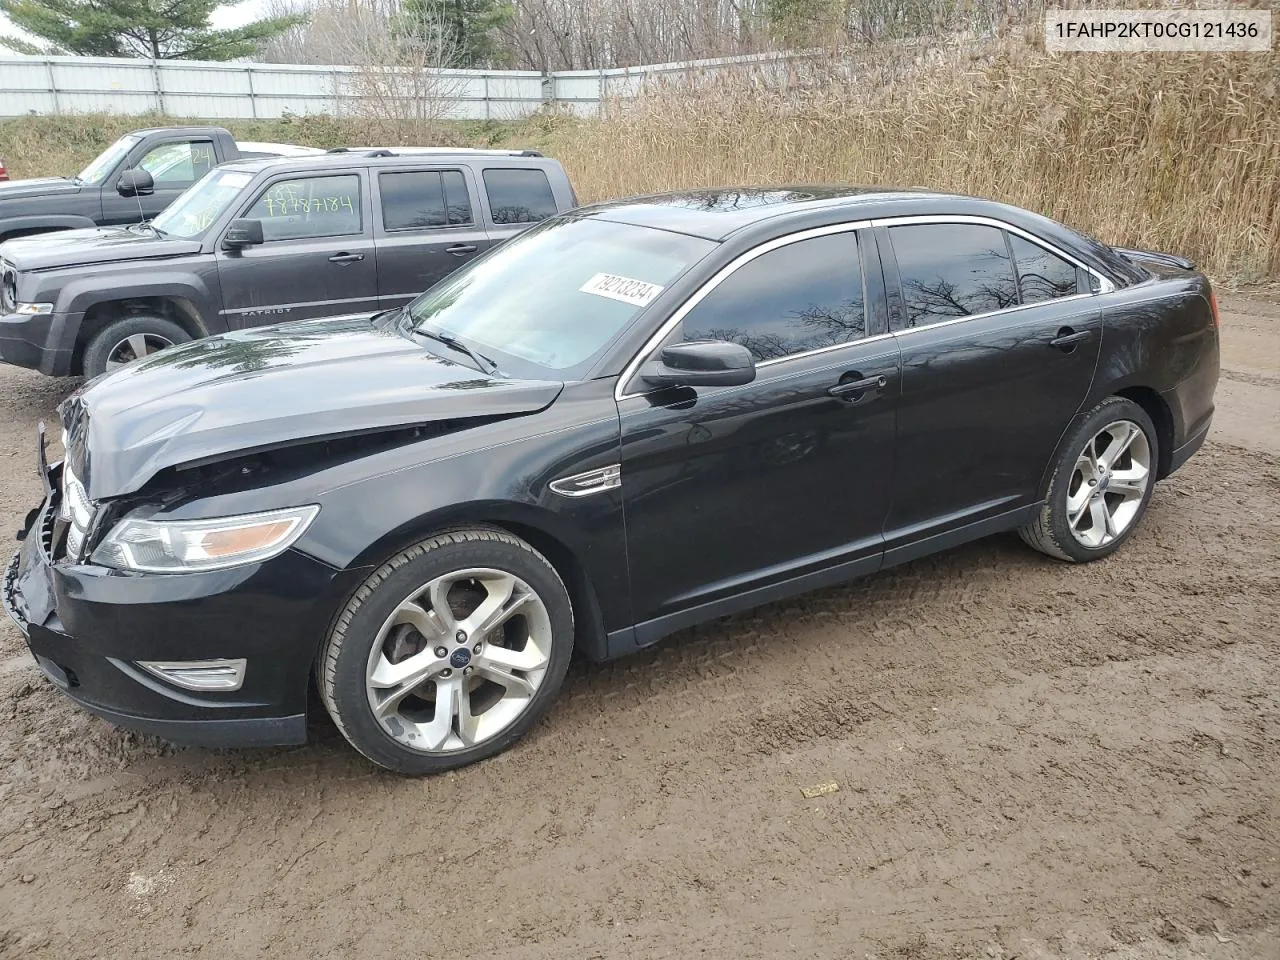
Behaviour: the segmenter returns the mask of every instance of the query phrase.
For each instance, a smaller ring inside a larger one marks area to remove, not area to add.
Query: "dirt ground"
[[[168,957],[835,958],[906,960],[940,957],[1280,958],[1280,305],[1262,300],[1224,298],[1223,377],[1212,439],[1179,475],[1160,485],[1143,528],[1116,557],[1073,569],[1030,552],[1011,536],[996,537],[854,583],[685,632],[631,661],[573,667],[557,708],[523,744],[500,758],[436,779],[406,781],[373,769],[318,720],[309,746],[256,752],[184,750],[116,729],[79,711],[37,674],[13,625],[0,627],[0,956],[25,958]],[[74,384],[0,368],[0,529],[14,529],[39,492],[32,466],[34,426]],[[839,792],[806,800],[800,789],[831,780]]]

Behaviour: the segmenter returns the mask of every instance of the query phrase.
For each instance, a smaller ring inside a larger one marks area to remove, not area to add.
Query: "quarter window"
[[[1027,304],[1040,302],[1076,294],[1078,290],[1077,267],[1042,247],[1015,234],[1009,233],[1009,239],[1017,270],[1021,294],[1021,302]]]
[[[750,260],[720,283],[682,319],[684,340],[717,339],[746,345],[758,362],[860,339],[866,332],[865,302],[856,233],[851,231],[793,242]]]
[[[898,265],[908,327],[921,327],[960,317],[1008,308],[1018,304],[1017,284],[1003,231],[995,227],[970,224],[944,224],[892,226],[889,231]]]
[[[150,174],[157,186],[170,188],[189,186],[207,174],[216,163],[211,142],[207,141],[165,143],[153,148],[136,165]]]
[[[553,193],[545,172],[539,169],[499,169],[485,169],[483,177],[494,223],[501,224],[529,223],[543,221],[558,213]]]
[[[269,241],[359,234],[362,230],[359,177],[354,174],[336,176],[310,177],[279,181],[269,186],[244,216],[262,221],[264,239]]]
[[[472,211],[463,174],[457,170],[382,173],[379,180],[384,226],[388,231],[410,229],[463,225],[472,223]]]

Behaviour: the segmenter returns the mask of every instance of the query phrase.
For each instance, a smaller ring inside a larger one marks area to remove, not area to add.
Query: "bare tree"
[[[271,41],[262,51],[262,58],[270,62],[346,65],[354,69],[336,75],[342,115],[369,121],[370,143],[422,142],[440,136],[438,121],[449,116],[465,87],[466,79],[453,72],[460,57],[448,31],[417,23],[412,33],[402,28],[399,0],[318,0],[305,8],[308,22]],[[297,0],[270,0],[271,7],[298,11]]]

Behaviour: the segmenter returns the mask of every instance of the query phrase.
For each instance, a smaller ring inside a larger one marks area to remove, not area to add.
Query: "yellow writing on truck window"
[[[331,212],[338,213],[344,211],[354,214],[353,199],[349,196],[336,196],[314,197],[309,199],[292,196],[268,196],[263,197],[267,217],[287,216],[315,212]]]

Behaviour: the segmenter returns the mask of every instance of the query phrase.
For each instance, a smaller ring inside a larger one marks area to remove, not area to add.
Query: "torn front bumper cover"
[[[263,746],[304,743],[309,673],[316,640],[311,610],[328,604],[335,571],[292,551],[267,563],[213,573],[158,576],[126,575],[90,565],[54,563],[56,494],[30,515],[21,548],[5,569],[0,595],[6,611],[23,633],[37,664],[46,677],[82,707],[114,724],[185,744],[204,746]],[[221,687],[193,688],[190,668],[167,672],[162,667],[235,663],[237,668],[204,674],[235,678]],[[262,607],[258,598],[286,579],[297,605]]]

